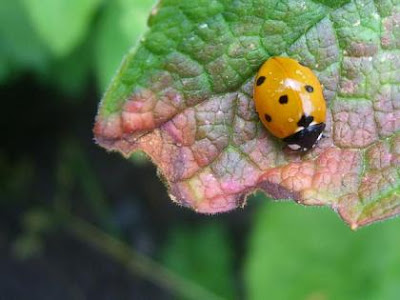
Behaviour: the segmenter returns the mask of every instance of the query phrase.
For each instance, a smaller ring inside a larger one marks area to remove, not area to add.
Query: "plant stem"
[[[104,253],[108,255],[126,267],[131,272],[148,280],[156,285],[164,288],[177,296],[187,299],[197,300],[201,299],[214,300],[222,300],[222,298],[207,290],[194,282],[182,277],[159,264],[148,257],[134,250],[125,243],[102,231],[85,221],[76,217],[69,216],[64,224],[69,232],[79,239],[90,244]]]

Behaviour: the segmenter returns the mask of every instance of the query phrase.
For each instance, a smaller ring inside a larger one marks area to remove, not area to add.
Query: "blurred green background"
[[[290,202],[276,203],[259,194],[252,196],[246,209],[215,216],[198,215],[171,202],[152,165],[140,153],[128,161],[116,154],[110,154],[94,144],[91,131],[99,99],[124,55],[146,29],[146,18],[155,2],[151,0],[3,0],[0,4],[0,86],[2,103],[1,126],[3,136],[0,151],[0,299],[303,299],[314,300],[337,299],[400,299],[400,224],[398,218],[352,232],[330,209],[301,207]]]

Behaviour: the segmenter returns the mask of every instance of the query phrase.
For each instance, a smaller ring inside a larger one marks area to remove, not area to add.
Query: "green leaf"
[[[385,0],[322,1],[270,0],[211,0],[191,1],[163,0],[153,9],[149,22],[150,29],[135,49],[128,53],[104,96],[99,109],[94,131],[98,143],[108,149],[119,151],[127,156],[139,149],[147,153],[160,169],[173,199],[178,203],[204,213],[224,212],[244,205],[247,194],[260,189],[276,199],[289,198],[306,205],[327,205],[338,211],[342,218],[354,228],[398,214],[400,210],[400,114],[399,94],[400,72],[400,2]],[[282,143],[270,135],[261,124],[255,111],[252,99],[252,89],[255,72],[264,61],[273,55],[286,55],[302,61],[314,71],[324,86],[324,94],[329,106],[326,133],[327,137],[305,155],[282,152]]]
[[[163,251],[162,260],[164,265],[182,276],[192,280],[214,292],[225,299],[234,299],[234,291],[232,271],[233,269],[232,253],[226,229],[217,223],[210,223],[210,224],[195,228],[188,228],[178,227],[171,229],[169,236],[166,241],[166,245]]]
[[[250,240],[244,272],[247,294],[247,299],[255,300],[268,298],[275,299],[397,299],[400,292],[400,287],[398,283],[400,279],[400,238],[398,234],[400,226],[397,220],[369,227],[353,233],[337,219],[332,212],[325,209],[313,209],[296,206],[290,203],[266,203],[262,206],[259,206]]]
[[[350,2],[350,0],[338,0],[334,1],[330,0],[317,0],[314,2],[318,2],[322,4],[323,4],[332,8],[339,8],[346,4]]]
[[[90,71],[92,71],[92,57],[93,49],[92,44],[93,40],[90,38],[80,45],[71,53],[63,58],[52,61],[51,67],[50,67],[48,72],[41,79],[47,84],[53,84],[65,94],[75,98],[78,100],[83,101],[87,100],[86,97],[79,97],[87,87],[89,79]]]
[[[48,52],[45,46],[31,27],[28,17],[20,0],[14,0],[12,1],[4,1],[0,6],[0,19],[2,23],[0,27],[0,82],[4,81],[11,75],[23,70],[34,70],[42,72],[47,68],[48,62]]]
[[[23,0],[27,11],[38,34],[51,50],[53,54],[60,57],[68,54],[81,42],[87,33],[88,27],[97,8],[101,0]]]
[[[153,0],[141,0],[137,1],[125,0],[118,0],[108,2],[104,13],[98,25],[98,32],[95,43],[95,54],[96,66],[99,84],[101,89],[105,90],[117,68],[121,62],[122,57],[144,32],[146,28],[146,22],[148,14],[155,1]]]
[[[129,158],[131,162],[137,166],[142,166],[146,165],[149,161],[149,160],[145,153],[141,151],[136,151],[138,152],[133,153],[130,158]]]

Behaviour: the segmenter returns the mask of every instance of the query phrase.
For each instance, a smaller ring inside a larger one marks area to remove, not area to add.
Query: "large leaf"
[[[196,228],[175,227],[170,230],[169,237],[166,241],[166,245],[163,251],[162,259],[165,266],[179,274],[183,277],[194,281],[205,287],[225,299],[234,299],[233,262],[233,255],[228,236],[228,232],[219,223],[210,223],[206,225]]]
[[[20,0],[15,0],[11,1],[3,1],[0,6],[0,19],[2,23],[0,27],[0,83],[9,78],[9,75],[17,73],[21,70],[33,70],[41,72],[47,69],[48,61],[48,52],[45,46],[40,39],[35,33],[31,26],[23,6]]]
[[[335,209],[353,228],[397,214],[400,210],[400,134],[400,41],[400,1],[362,1],[228,0],[207,0],[195,1],[163,0],[153,9],[149,22],[150,29],[138,46],[128,54],[101,102],[94,130],[98,143],[110,150],[117,150],[127,155],[138,149],[145,151],[158,166],[167,183],[172,199],[199,212],[212,213],[227,211],[244,205],[247,194],[259,188],[276,199],[289,198],[306,205],[328,205]],[[316,148],[305,155],[282,152],[282,143],[267,133],[256,115],[252,99],[252,85],[257,68],[271,55],[287,55],[300,60],[314,70],[323,84],[325,96],[329,106],[326,137]]]
[[[115,0],[107,2],[106,8],[98,26],[98,32],[95,45],[95,58],[97,73],[99,84],[102,90],[106,88],[121,61],[121,57],[128,51],[130,47],[146,29],[146,20],[148,12],[156,0]]]
[[[98,6],[101,0],[23,0],[26,8],[31,18],[34,27],[42,39],[49,47],[56,56],[64,56],[69,53],[76,46],[80,43],[86,33],[92,17]]]
[[[244,276],[247,295],[246,299],[339,299],[343,300],[360,299],[398,299],[400,292],[400,237],[398,233],[400,229],[399,222],[390,222],[378,224],[361,230],[355,233],[351,231],[335,218],[332,212],[325,209],[318,210],[296,206],[291,203],[265,203],[257,212],[246,259]]]

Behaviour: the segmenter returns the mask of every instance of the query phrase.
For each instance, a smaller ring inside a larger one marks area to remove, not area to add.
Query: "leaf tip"
[[[350,224],[350,226],[351,230],[356,231],[358,229],[359,225],[357,223],[354,223]]]
[[[129,158],[132,153],[135,149],[134,145],[123,138],[123,130],[120,115],[116,113],[117,114],[112,114],[106,118],[100,115],[97,116],[93,129],[94,139],[97,144],[106,149],[110,151],[117,150],[126,158]]]

